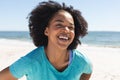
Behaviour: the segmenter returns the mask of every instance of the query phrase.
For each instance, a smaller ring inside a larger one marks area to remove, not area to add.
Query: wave
[[[1,40],[0,38],[0,44],[3,45],[16,45],[14,46],[19,45],[33,45],[33,42],[30,40],[25,40],[11,39],[6,39],[2,38]],[[112,45],[105,45],[91,44],[87,44],[83,43],[79,46],[88,47],[102,47],[115,48],[120,48],[120,46]]]
[[[81,46],[86,47],[92,47],[90,46],[95,47],[99,47],[112,48],[120,48],[120,45],[105,45],[93,44],[87,44],[83,43],[85,44],[81,44]]]

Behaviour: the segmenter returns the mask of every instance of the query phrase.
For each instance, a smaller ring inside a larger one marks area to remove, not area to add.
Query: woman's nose
[[[69,32],[69,28],[68,27],[64,27],[64,30],[68,32]]]

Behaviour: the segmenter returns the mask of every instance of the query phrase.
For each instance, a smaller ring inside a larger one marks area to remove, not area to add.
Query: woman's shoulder
[[[43,51],[43,47],[41,46],[42,47],[38,47],[34,49],[24,56],[23,55],[20,59],[19,58],[17,62],[21,61],[26,63],[31,64],[37,62],[39,62],[42,56]]]
[[[75,59],[79,61],[80,62],[81,61],[87,64],[90,64],[91,62],[87,55],[79,50],[75,50],[77,49],[73,50],[73,52]]]
[[[84,54],[86,53],[81,52],[80,50],[74,49],[73,51],[73,55],[74,53],[76,57],[77,56],[79,58],[86,58],[88,57]]]
[[[84,68],[82,68],[84,73],[92,73],[92,65],[91,61],[85,53],[81,52],[78,50],[73,50],[75,62],[77,66],[82,67]]]
[[[29,52],[26,56],[25,54],[25,57],[32,58],[39,56],[44,52],[44,50],[43,46],[39,46],[41,47],[38,47]]]

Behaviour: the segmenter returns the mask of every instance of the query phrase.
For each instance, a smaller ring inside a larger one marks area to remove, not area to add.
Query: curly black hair
[[[79,39],[87,34],[87,31],[88,25],[86,21],[81,14],[81,12],[79,10],[75,9],[74,10],[72,6],[69,6],[69,7],[64,4],[66,3],[60,4],[58,2],[52,1],[47,1],[45,2],[38,3],[40,4],[34,9],[32,11],[29,15],[28,17],[29,19],[29,25],[30,35],[32,38],[35,45],[35,46],[39,47],[40,46],[44,46],[46,47],[48,43],[48,38],[44,33],[44,31],[48,25],[51,19],[54,15],[54,14],[60,10],[64,10],[68,12],[72,15],[74,21],[75,27],[75,36],[73,42],[68,46],[68,50],[76,49],[77,45],[82,43],[81,42]]]

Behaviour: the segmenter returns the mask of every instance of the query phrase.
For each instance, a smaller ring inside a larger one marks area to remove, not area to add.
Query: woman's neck
[[[65,50],[54,47],[48,46],[45,48],[46,55],[51,64],[57,69],[62,69],[62,68],[67,66],[69,63],[69,52],[66,48]]]

